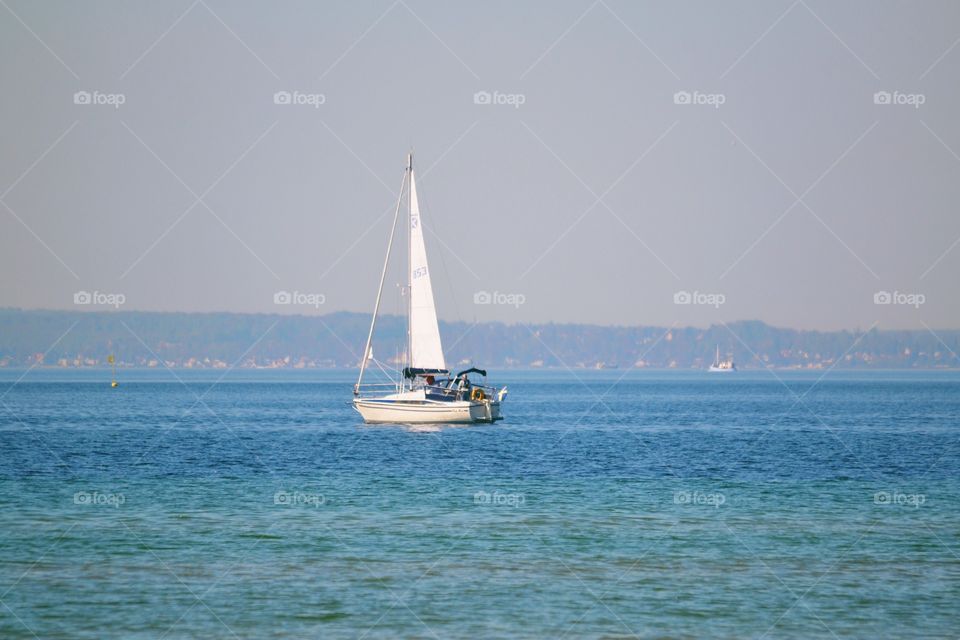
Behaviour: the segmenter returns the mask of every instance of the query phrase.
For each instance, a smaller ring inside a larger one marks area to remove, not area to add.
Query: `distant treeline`
[[[846,331],[824,332],[775,328],[758,321],[744,321],[707,328],[619,327],[567,324],[440,323],[450,367],[464,361],[492,367],[703,367],[711,364],[718,344],[723,358],[732,357],[739,367],[825,367],[837,362],[836,367],[909,368],[960,367],[960,331]],[[122,311],[88,312],[0,309],[0,366],[27,366],[42,361],[43,365],[86,366],[102,363],[113,353],[122,364],[144,366],[251,366],[356,367],[365,340],[370,316],[345,312],[314,316],[219,313],[173,313]],[[405,323],[399,316],[380,317],[373,355],[384,363],[397,357],[404,341]]]

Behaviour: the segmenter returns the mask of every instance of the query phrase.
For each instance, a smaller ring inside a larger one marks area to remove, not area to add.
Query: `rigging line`
[[[396,318],[402,318],[401,306],[405,304],[406,300],[405,296],[410,292],[405,292],[404,285],[400,282],[396,282]],[[399,344],[395,347],[395,361],[397,378],[402,381],[402,373],[403,363],[406,358],[406,352],[404,351],[402,359]]]
[[[380,277],[376,300],[369,330],[360,364],[359,376],[354,387],[354,395],[358,395],[363,376],[370,351],[383,291],[383,286],[390,260],[393,242],[395,235],[403,196],[404,186],[407,182],[409,174],[409,161],[408,168],[404,172],[404,177],[398,197],[396,209],[383,267]]]
[[[388,371],[383,367],[381,362],[377,359],[375,357],[371,357],[371,359],[377,366],[387,377],[391,384],[396,384],[396,382]]]

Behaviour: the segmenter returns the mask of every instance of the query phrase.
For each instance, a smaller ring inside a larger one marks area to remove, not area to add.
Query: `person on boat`
[[[461,399],[468,399],[471,393],[472,385],[469,379],[465,374],[461,378],[460,388],[461,392]]]

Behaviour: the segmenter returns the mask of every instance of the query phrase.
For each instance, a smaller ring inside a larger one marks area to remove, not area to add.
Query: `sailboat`
[[[440,336],[422,225],[411,153],[408,155],[367,339],[360,365],[359,377],[353,391],[353,405],[367,423],[398,423],[405,424],[494,422],[501,419],[501,406],[507,394],[507,387],[499,389],[472,381],[469,376],[476,374],[486,379],[486,371],[474,367],[452,374],[446,364]],[[395,235],[404,201],[406,204],[406,225],[408,230],[407,301],[407,343],[404,356],[404,365],[395,382],[364,384],[363,379],[369,362],[386,371],[373,357],[372,342]]]
[[[709,367],[709,372],[732,372],[737,370],[735,365],[732,359],[721,361],[720,358],[719,345],[717,345],[715,362]]]

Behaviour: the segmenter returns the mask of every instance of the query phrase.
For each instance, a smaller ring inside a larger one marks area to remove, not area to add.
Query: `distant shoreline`
[[[598,369],[584,367],[571,369],[560,366],[550,367],[497,367],[497,372],[535,373],[539,372],[554,373],[567,373],[573,370],[576,374],[599,375],[605,374],[611,377],[628,372],[638,372],[684,374],[708,374],[710,378],[736,380],[738,375],[715,375],[707,369],[647,367],[646,368]],[[238,366],[231,369],[175,366],[167,368],[163,367],[148,367],[118,363],[116,370],[131,373],[175,371],[179,373],[192,371],[210,373],[222,373],[228,371],[257,372],[274,372],[290,374],[325,372],[356,374],[360,369],[347,367],[326,368],[260,367]],[[747,374],[764,373],[823,373],[829,370],[833,372],[874,374],[954,372],[960,371],[960,366],[880,368],[852,367],[837,366],[831,370],[827,368],[772,367],[768,369],[742,367],[737,373]],[[22,373],[28,371],[55,372],[61,371],[66,372],[110,372],[108,365],[78,367],[51,365],[39,365],[37,366],[0,366],[0,375],[4,372]]]
[[[707,328],[640,326],[627,327],[594,325],[440,321],[449,369],[474,365],[492,369],[651,370],[705,370],[716,357],[716,350],[743,370],[822,370],[833,369],[890,370],[944,370],[960,368],[960,330],[803,331],[774,327],[759,321],[724,322]],[[76,369],[103,367],[112,354],[122,367],[193,369],[312,369],[355,370],[369,327],[369,314],[338,312],[315,316],[264,314],[113,311],[53,311],[0,308],[0,369],[37,366]],[[373,344],[373,352],[387,369],[395,369],[406,334],[406,323],[400,316],[381,316]]]

